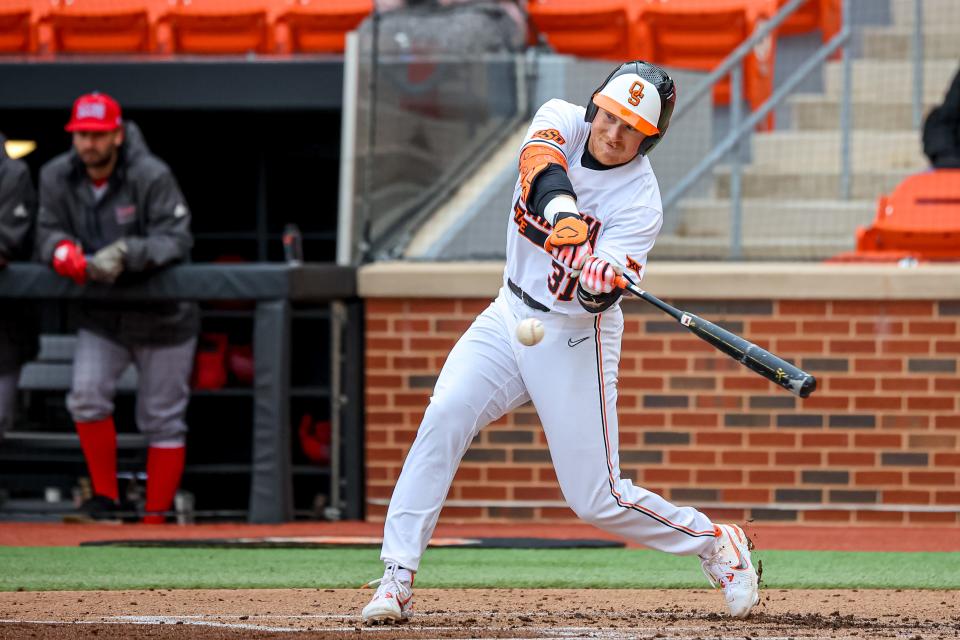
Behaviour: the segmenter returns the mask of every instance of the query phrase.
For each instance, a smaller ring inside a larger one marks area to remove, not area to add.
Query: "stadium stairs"
[[[861,26],[863,39],[860,55],[852,61],[852,118],[850,200],[840,199],[840,113],[842,82],[842,62],[833,59],[825,64],[823,94],[799,93],[789,97],[791,128],[753,134],[751,162],[742,168],[742,249],[746,259],[823,259],[854,248],[857,225],[868,225],[875,214],[877,197],[892,190],[907,175],[928,169],[929,164],[922,152],[921,131],[913,126],[911,105],[913,0],[892,0],[890,26]],[[662,234],[652,255],[657,258],[724,259],[730,255],[730,166],[719,165],[713,173],[712,196],[685,198],[676,206],[679,222],[670,234]],[[925,0],[924,7],[923,115],[942,100],[960,60],[960,38],[955,37],[960,20],[960,3],[955,0]],[[881,86],[891,82],[899,89],[881,90]]]

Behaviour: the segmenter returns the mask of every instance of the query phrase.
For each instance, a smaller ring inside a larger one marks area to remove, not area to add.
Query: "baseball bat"
[[[679,310],[640,288],[625,276],[619,276],[617,283],[620,287],[663,311],[675,319],[692,333],[761,376],[802,398],[806,398],[816,390],[816,378],[766,350],[731,332],[715,324],[688,312]]]

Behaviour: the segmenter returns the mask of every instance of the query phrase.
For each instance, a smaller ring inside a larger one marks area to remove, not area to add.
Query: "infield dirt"
[[[71,592],[0,592],[0,635],[1,639],[134,638],[194,639],[333,638],[421,639],[430,638],[658,638],[679,639],[746,638],[755,640],[781,638],[866,640],[871,638],[954,639],[960,636],[960,591],[845,590],[763,590],[761,603],[747,621],[725,618],[721,595],[711,590],[538,590],[516,589],[459,590],[416,590],[415,618],[400,627],[361,627],[357,613],[372,593],[368,590],[175,590]]]

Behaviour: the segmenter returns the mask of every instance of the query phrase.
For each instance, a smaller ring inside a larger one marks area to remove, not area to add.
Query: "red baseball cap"
[[[80,131],[110,131],[118,129],[122,124],[121,108],[117,101],[107,94],[96,92],[80,96],[73,104],[72,117],[64,129],[69,132]]]

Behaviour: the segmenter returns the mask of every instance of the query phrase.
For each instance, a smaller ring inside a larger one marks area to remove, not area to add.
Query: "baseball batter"
[[[386,519],[381,557],[387,566],[374,597],[361,613],[365,623],[399,622],[412,615],[412,583],[460,460],[481,428],[530,400],[540,417],[563,496],[579,518],[648,547],[676,554],[699,555],[708,580],[723,590],[731,615],[744,618],[759,600],[757,579],[744,533],[737,525],[714,525],[707,516],[692,507],[679,507],[621,477],[618,457],[617,380],[623,322],[616,279],[622,273],[639,280],[662,222],[661,196],[648,156],[666,132],[675,102],[674,82],[661,68],[638,60],[620,65],[593,94],[586,109],[560,100],[547,101],[535,114],[519,153],[519,170],[508,227],[504,284],[496,300],[481,313],[449,354],[392,496]],[[516,324],[532,316],[544,323],[544,339],[534,346],[524,347],[515,339]]]

